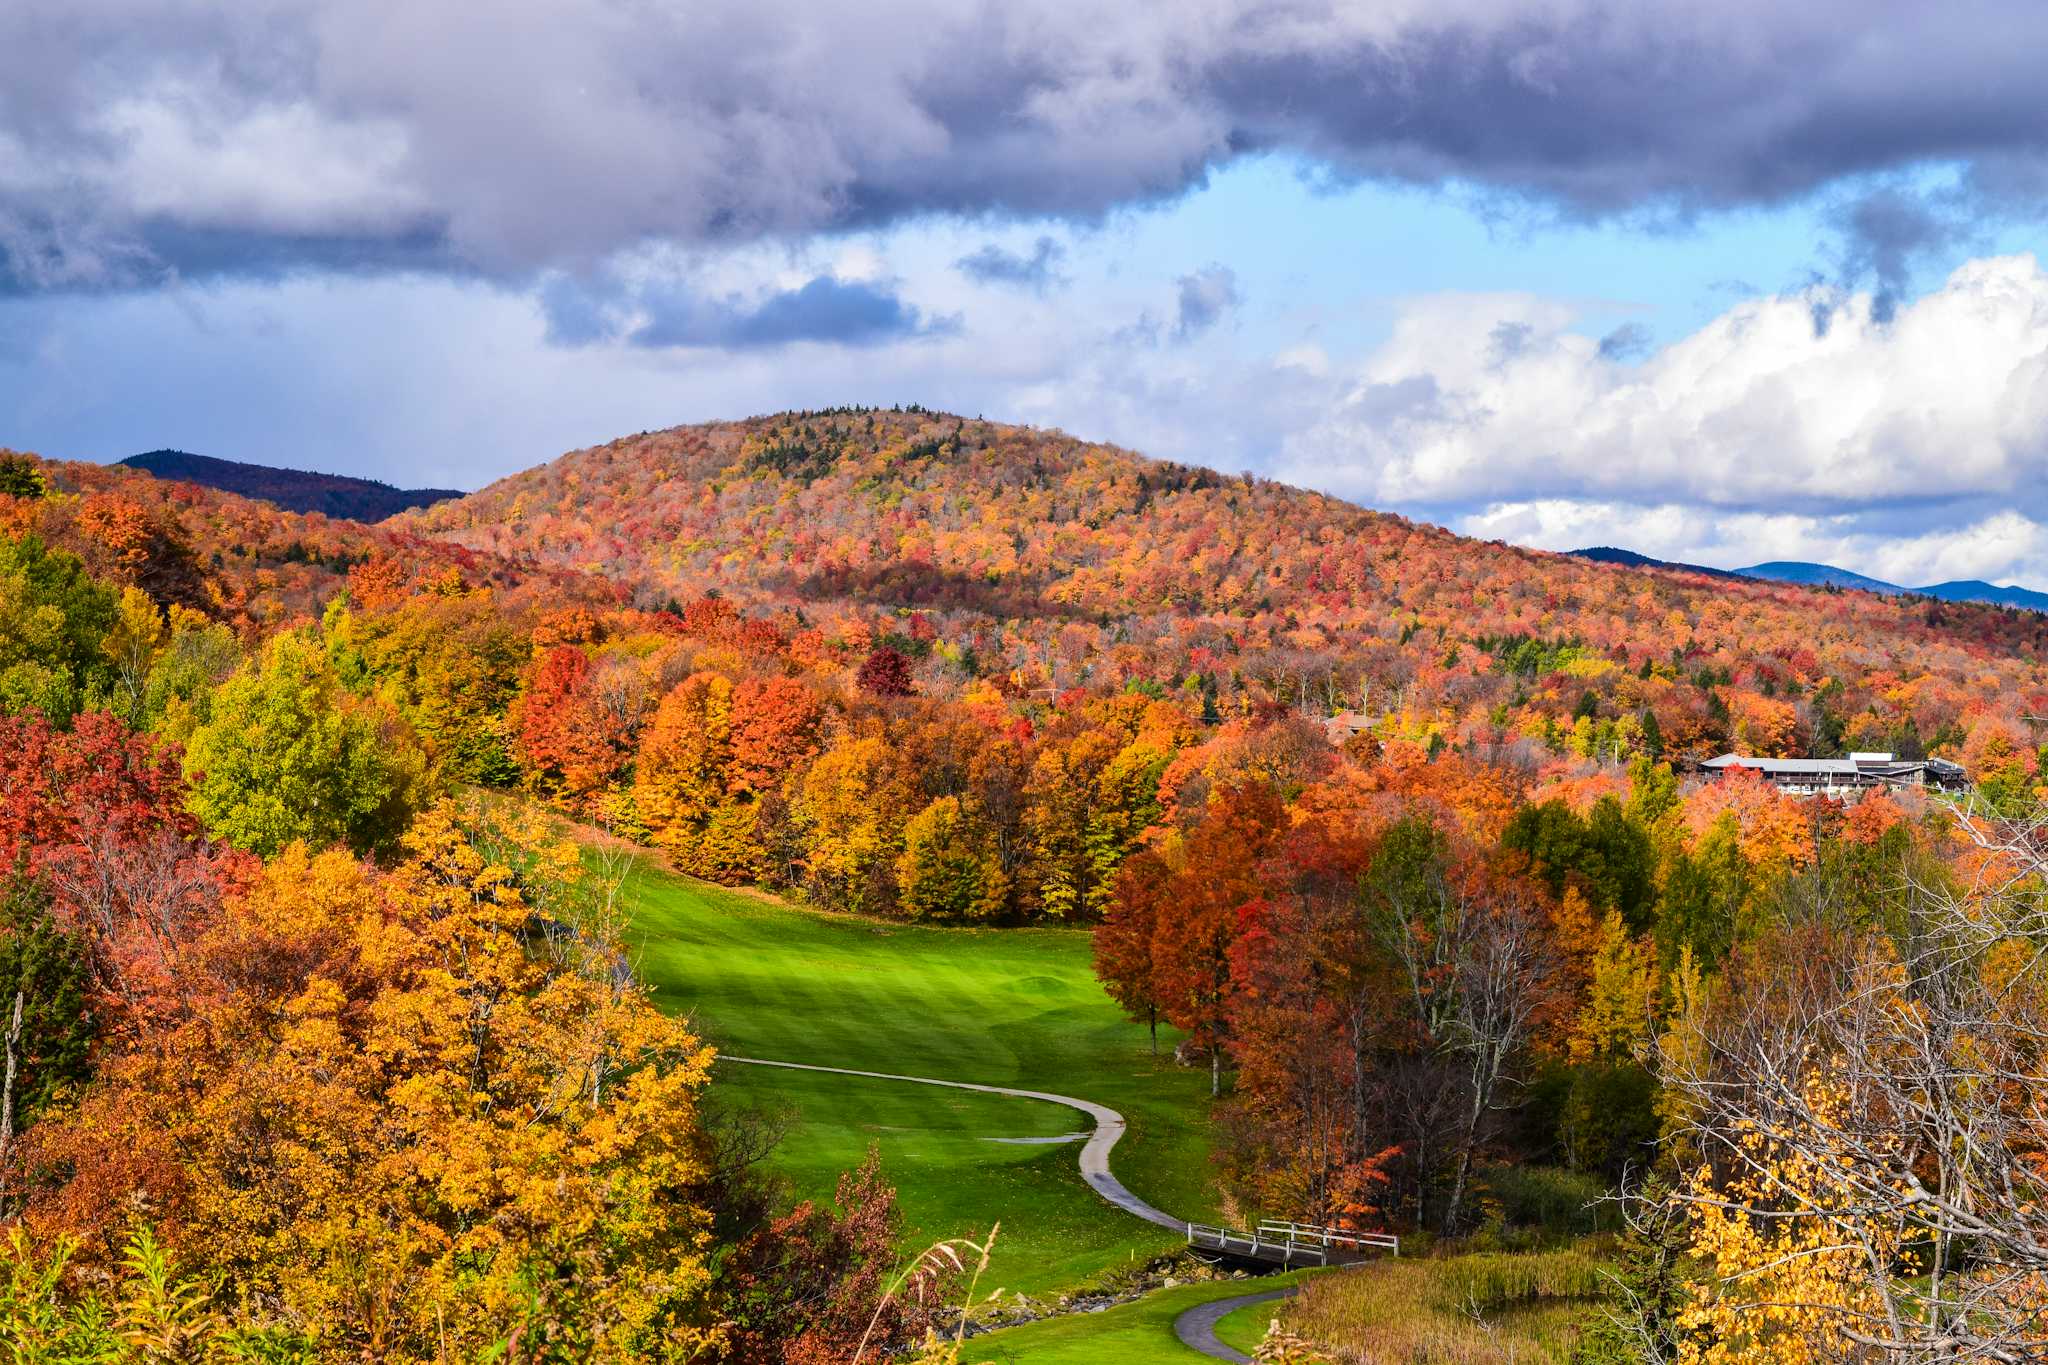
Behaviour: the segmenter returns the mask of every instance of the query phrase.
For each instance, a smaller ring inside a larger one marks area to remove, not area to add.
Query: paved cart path
[[[1173,1323],[1174,1333],[1184,1346],[1216,1359],[1244,1364],[1254,1359],[1222,1342],[1215,1330],[1221,1319],[1238,1309],[1289,1297],[1298,1292],[1292,1287],[1229,1298],[1198,1305],[1180,1314]]]
[[[721,1054],[719,1061],[935,1086],[1037,1100],[1067,1106],[1091,1116],[1095,1125],[1078,1157],[1082,1177],[1105,1200],[1136,1217],[1162,1227],[1184,1233],[1187,1223],[1145,1202],[1114,1177],[1109,1168],[1109,1154],[1127,1129],[1123,1115],[1106,1106],[1079,1098],[1047,1092],[941,1079]],[[1221,1361],[1248,1362],[1251,1358],[1223,1344],[1213,1330],[1222,1317],[1238,1308],[1287,1296],[1295,1291],[1288,1289],[1252,1294],[1199,1305],[1180,1315],[1173,1324],[1177,1338],[1191,1349]]]
[[[1066,1106],[1090,1115],[1096,1125],[1079,1153],[1079,1166],[1084,1179],[1105,1200],[1138,1218],[1184,1235],[1187,1223],[1143,1201],[1114,1177],[1109,1168],[1109,1154],[1126,1130],[1125,1118],[1113,1109],[1084,1099],[1047,1092],[958,1081],[720,1054],[718,1060],[747,1064],[935,1086],[1037,1100]]]

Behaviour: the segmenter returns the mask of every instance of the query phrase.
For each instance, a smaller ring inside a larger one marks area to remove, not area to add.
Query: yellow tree
[[[994,849],[971,811],[964,810],[959,798],[944,795],[932,801],[904,826],[904,848],[896,868],[901,903],[905,912],[915,918],[944,919],[985,919],[1001,913],[1009,887]]]
[[[805,836],[805,871],[812,890],[824,900],[856,910],[879,909],[894,851],[886,819],[883,774],[888,752],[880,738],[844,737],[830,746],[796,781],[792,814]]]
[[[140,589],[129,585],[121,590],[114,622],[101,646],[113,667],[113,709],[133,726],[141,726],[145,717],[149,677],[154,663],[168,640],[168,627],[156,603]]]
[[[1692,1218],[1692,1248],[1709,1272],[1696,1282],[1693,1305],[1680,1315],[1682,1365],[1826,1365],[1881,1356],[1872,1343],[1900,1337],[1883,1285],[1895,1274],[1908,1224],[1891,1212],[1873,1213],[1859,1183],[1842,1178],[1843,1154],[1825,1149],[1827,1126],[1856,1101],[1842,1080],[1823,1071],[1807,1078],[1804,1099],[1822,1123],[1798,1141],[1788,1141],[1753,1122],[1737,1121],[1727,1135],[1723,1174],[1704,1164],[1693,1171],[1687,1192]]]
[[[156,1221],[189,1267],[220,1279],[227,1294],[280,1305],[329,1358],[417,1362],[480,1358],[512,1330],[543,1331],[584,1360],[696,1360],[718,1337],[706,1306],[709,1158],[696,1113],[712,1055],[681,1025],[654,1009],[575,887],[535,887],[538,876],[581,876],[552,855],[493,861],[468,833],[469,818],[445,805],[426,812],[406,839],[407,861],[385,876],[344,855],[289,846],[181,961],[187,1010],[103,1059],[98,1078],[73,1107],[30,1131],[36,1167],[69,1177],[35,1189],[28,1220],[40,1235],[80,1235],[83,1254],[113,1257],[136,1215]]]
[[[633,789],[633,808],[655,844],[669,849],[679,866],[700,876],[723,877],[754,875],[761,859],[754,840],[752,809],[739,809],[728,795],[728,770],[732,756],[734,688],[724,675],[700,671],[676,686],[663,699],[642,740]]]
[[[1632,938],[1618,909],[1609,911],[1604,920],[1588,968],[1587,992],[1568,1046],[1573,1061],[1621,1060],[1633,1057],[1650,1036],[1656,979],[1655,955],[1650,943]]]

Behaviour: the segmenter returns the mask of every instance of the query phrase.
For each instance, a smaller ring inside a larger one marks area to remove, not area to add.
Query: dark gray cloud
[[[1212,265],[1178,279],[1177,321],[1174,331],[1175,340],[1185,341],[1209,329],[1240,302],[1235,273],[1222,265]]]
[[[1874,311],[1881,321],[1890,321],[1911,282],[1913,268],[1925,259],[1966,244],[1975,233],[1974,206],[1951,189],[1923,191],[1906,187],[1880,186],[1852,198],[1838,208],[1835,215],[1843,235],[1841,282],[1850,285],[1871,284]]]
[[[167,0],[13,0],[0,8],[0,267],[17,290],[80,287],[296,265],[468,269],[504,275],[592,265],[648,240],[713,243],[797,236],[936,213],[1077,220],[1183,192],[1229,159],[1262,150],[1299,154],[1328,177],[1461,184],[1577,216],[1686,214],[1793,199],[1845,179],[1933,161],[1965,167],[1957,213],[2031,212],[2048,188],[2048,125],[2041,118],[2035,55],[2048,45],[2048,8],[2020,0],[1852,0],[1521,4],[1503,0],[1397,0],[1366,7],[1333,0],[1208,0],[1116,11],[1073,0],[884,0],[856,8],[817,0],[705,0],[655,7],[636,0],[503,0],[484,11],[442,0],[390,7],[317,0],[248,0],[226,7]],[[1875,202],[1844,221],[1863,266],[1881,282],[1912,215]]]
[[[1653,349],[1654,340],[1648,328],[1637,322],[1629,322],[1618,327],[1601,338],[1598,354],[1605,360],[1622,362],[1640,359]]]
[[[930,318],[883,283],[815,277],[798,287],[751,300],[737,296],[711,297],[678,282],[629,286],[612,279],[587,284],[559,275],[542,283],[540,297],[550,342],[573,346],[620,339],[648,348],[713,347],[731,350],[764,349],[808,340],[858,348],[918,337],[949,334],[958,328],[956,318]]]
[[[956,268],[969,277],[983,283],[1021,286],[1041,293],[1060,280],[1056,268],[1065,255],[1065,248],[1050,236],[1041,235],[1029,256],[1012,252],[994,243],[989,243],[956,261]]]
[[[1507,320],[1495,325],[1489,334],[1488,349],[1493,365],[1504,365],[1522,356],[1531,345],[1535,332],[1533,325],[1525,321]]]

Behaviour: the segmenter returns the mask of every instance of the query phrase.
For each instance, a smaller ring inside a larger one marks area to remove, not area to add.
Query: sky
[[[463,489],[623,433],[798,407],[902,403],[1057,428],[1164,458],[1260,473],[1484,536],[1556,550],[1603,543],[1712,566],[1813,558],[1910,585],[1964,577],[2048,587],[2048,139],[2034,55],[2048,47],[2048,8],[2022,0],[1594,3],[1590,0],[1179,0],[1118,6],[1055,0],[493,0],[10,0],[0,7],[0,444],[60,458],[115,459],[153,447]]]

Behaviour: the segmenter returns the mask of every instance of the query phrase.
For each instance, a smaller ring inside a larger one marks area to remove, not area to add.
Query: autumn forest
[[[1251,1346],[1267,1362],[1775,1362],[2041,1359],[2048,1345],[2048,614],[1603,564],[1478,541],[1266,479],[1168,463],[1050,431],[916,409],[846,407],[641,433],[373,523],[326,517],[136,470],[0,452],[0,1332],[19,1361],[697,1361],[755,1365],[1135,1358],[1055,1341],[1087,1293],[1105,1296],[1095,1332],[1230,1274],[1101,1204],[1066,1147],[1018,1148],[1017,1195],[989,1210],[944,1202],[996,1158],[978,1127],[953,1146],[893,1147],[880,1121],[827,1143],[829,1098],[716,1059],[764,1025],[710,1005],[770,949],[665,966],[657,886],[709,943],[749,913],[794,945],[845,932],[844,1017],[809,1023],[820,1035],[872,1027],[859,978],[921,955],[933,1032],[987,1041],[999,988],[1021,992],[1004,1047],[1110,1060],[1065,1081],[948,1072],[943,1053],[756,1057],[1084,1096],[1134,1116],[1112,1171],[1187,1222],[1297,1224],[1402,1237],[1402,1262],[1309,1274]],[[1969,787],[1809,796],[1699,766],[1719,754],[1830,759],[1867,751],[1961,764]],[[1049,966],[979,974],[1020,944]]]

